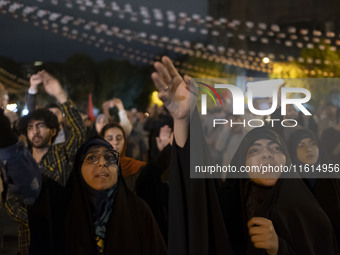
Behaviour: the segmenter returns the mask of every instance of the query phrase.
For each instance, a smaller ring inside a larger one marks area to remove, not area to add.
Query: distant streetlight
[[[264,57],[262,60],[264,64],[265,63],[266,64],[270,62],[270,59],[268,57]]]

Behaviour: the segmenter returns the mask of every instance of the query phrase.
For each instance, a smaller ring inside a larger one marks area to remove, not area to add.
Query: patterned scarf
[[[104,242],[106,234],[106,226],[108,222],[112,212],[112,206],[113,206],[116,193],[117,182],[113,187],[108,190],[104,191],[97,191],[89,187],[86,188],[87,192],[88,192],[93,211],[92,215],[94,223],[96,241],[98,254],[103,254],[104,248]]]

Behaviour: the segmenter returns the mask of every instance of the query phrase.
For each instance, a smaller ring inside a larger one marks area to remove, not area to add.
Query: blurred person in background
[[[334,126],[337,122],[337,106],[330,102],[329,102],[325,104],[322,110],[321,115],[318,121],[318,136],[320,139],[322,135],[325,130]]]
[[[318,168],[328,167],[330,162],[316,134],[309,130],[305,129],[300,129],[292,134],[288,142],[288,147],[292,163],[298,167],[304,167],[307,165],[308,169],[314,166],[315,171],[301,175],[302,179],[311,191],[316,199],[328,216],[332,223],[336,233],[338,246],[340,248],[340,175],[336,172],[331,176],[328,175],[323,177],[323,171],[317,171]],[[332,169],[328,168],[331,174]]]
[[[73,166],[73,161],[75,157],[77,150],[83,142],[85,136],[83,122],[75,104],[68,97],[58,80],[47,72],[43,70],[32,76],[31,79],[36,81],[39,85],[42,82],[45,92],[55,98],[63,111],[67,120],[70,125],[71,133],[64,143],[53,145],[53,142],[58,132],[59,126],[57,117],[50,111],[46,109],[39,109],[31,111],[27,116],[22,117],[19,124],[21,132],[26,136],[32,156],[38,165],[43,175],[57,182],[63,186],[65,186]],[[26,206],[15,196],[8,194],[6,198],[6,207],[12,218],[19,222],[19,230],[18,237],[19,247],[18,249],[20,254],[28,254],[30,242],[30,235],[28,223],[28,218]]]
[[[155,104],[154,106],[150,108],[150,115],[146,120],[144,124],[144,130],[149,132],[149,160],[155,159],[159,153],[160,152],[157,146],[156,137],[160,136],[159,135],[160,128],[166,125],[173,129],[173,120],[167,109],[163,106],[159,107]]]
[[[330,160],[330,162],[336,164],[340,164],[340,109],[338,108],[337,107],[336,116],[336,122],[333,126],[328,128],[324,130],[321,136],[320,140],[322,144],[325,149],[327,155]]]

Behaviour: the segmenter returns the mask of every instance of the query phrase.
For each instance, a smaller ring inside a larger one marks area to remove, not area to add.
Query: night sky
[[[17,61],[30,63],[37,60],[62,62],[70,55],[74,53],[84,53],[99,61],[110,58],[122,58],[122,56],[99,49],[92,45],[88,45],[83,42],[67,39],[59,34],[55,34],[50,31],[44,30],[42,26],[34,26],[32,20],[26,23],[22,21],[22,17],[14,18],[13,15],[7,12],[6,14],[0,12],[0,29],[1,33],[0,46],[0,56],[10,57]],[[88,20],[95,20],[109,25],[133,30],[141,32],[152,33],[159,35],[165,35],[171,38],[177,37],[183,39],[183,38],[196,39],[187,33],[178,31],[171,31],[167,28],[159,28],[152,24],[148,25],[138,22],[132,22],[128,19],[122,20],[116,17],[105,17],[102,15],[93,14],[90,7],[85,11],[80,11],[75,3],[72,8],[67,8],[64,1],[57,1],[58,5],[51,4],[51,1],[37,1],[16,1],[22,3],[26,6],[36,6],[42,9],[45,9],[82,18]],[[134,11],[138,11],[141,6],[147,7],[152,12],[152,8],[159,8],[164,14],[167,10],[171,10],[176,13],[183,12],[190,14],[196,13],[202,15],[206,15],[207,9],[207,4],[205,0],[193,1],[172,0],[170,1],[155,1],[157,0],[141,1],[132,0],[130,1],[116,1],[117,5],[123,7],[129,3]],[[106,36],[107,39],[112,39],[113,45],[122,44],[128,47],[137,48],[148,52],[157,53],[161,51],[159,48],[141,44],[135,42],[129,43],[125,40]],[[21,14],[23,8],[16,10],[16,14]],[[0,0],[0,4],[5,1]],[[76,1],[80,3],[86,1]],[[11,4],[15,1],[9,1]]]

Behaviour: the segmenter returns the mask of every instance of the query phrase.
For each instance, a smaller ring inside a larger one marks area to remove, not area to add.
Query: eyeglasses
[[[108,166],[115,165],[115,164],[118,165],[119,155],[119,153],[115,151],[107,151],[101,154],[95,153],[91,153],[87,154],[84,160],[88,163],[91,164],[96,164],[99,162],[100,156],[103,156]]]

